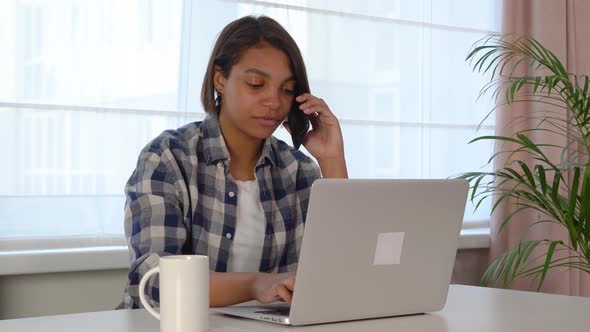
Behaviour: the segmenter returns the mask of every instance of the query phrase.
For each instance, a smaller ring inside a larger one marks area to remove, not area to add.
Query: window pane
[[[331,0],[269,0],[265,1],[279,5],[286,5],[353,15],[359,17],[365,16],[369,19],[375,20],[382,19],[393,19],[458,27],[491,31],[496,31],[499,20],[500,10],[497,0],[479,0],[475,2],[467,0],[374,0],[367,1],[347,0],[335,1]]]
[[[179,127],[187,123],[201,119],[199,115],[189,117],[178,114],[163,112],[159,114],[108,111],[100,112],[0,108],[0,132],[7,133],[6,155],[15,157],[8,163],[0,163],[0,174],[10,174],[2,179],[0,190],[0,221],[1,237],[22,237],[44,234],[49,236],[78,234],[98,234],[102,232],[123,234],[123,210],[124,202],[123,187],[135,167],[140,150],[152,139],[166,129]]]
[[[0,130],[11,162],[0,164],[0,174],[8,174],[0,182],[0,238],[121,235],[123,231],[123,187],[134,168],[140,150],[161,131],[201,119],[199,100],[200,85],[215,38],[226,24],[239,17],[251,14],[266,14],[276,19],[293,35],[303,53],[313,93],[325,99],[341,122],[350,177],[355,178],[446,178],[468,170],[483,169],[494,147],[487,143],[466,144],[473,137],[494,132],[493,116],[478,133],[476,127],[493,106],[488,97],[476,101],[480,89],[487,79],[471,72],[464,59],[473,42],[498,28],[499,1],[421,0],[326,1],[322,0],[252,1],[191,0],[192,13],[183,13],[183,0],[61,0],[57,1],[7,0],[0,3],[0,101],[11,105],[0,106]],[[486,219],[491,205],[485,205],[474,215],[469,203],[465,220]],[[282,128],[274,135],[291,144],[290,135]],[[189,103],[194,114],[182,111]],[[51,107],[28,104],[73,105]]]
[[[182,15],[182,1],[134,0],[125,1],[111,0],[73,0],[51,1],[5,0],[0,3],[0,71],[3,75],[0,84],[0,101],[17,102],[167,110],[176,110]]]

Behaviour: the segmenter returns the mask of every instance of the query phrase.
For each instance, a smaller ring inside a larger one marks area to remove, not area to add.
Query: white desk
[[[290,327],[244,319],[228,317],[212,313],[210,319],[211,331],[245,332],[252,331],[332,331],[336,332],[357,331],[414,331],[418,332],[435,331],[495,332],[508,331],[587,331],[590,327],[590,298],[571,297],[454,285],[450,289],[447,304],[443,311],[422,315],[300,327]],[[40,331],[45,332],[69,331],[134,332],[159,332],[159,322],[150,316],[143,310],[121,310],[0,321],[0,332]]]

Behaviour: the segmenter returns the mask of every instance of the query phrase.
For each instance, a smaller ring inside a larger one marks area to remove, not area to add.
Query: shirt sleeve
[[[319,166],[310,158],[305,156],[300,160],[296,178],[296,189],[299,203],[297,207],[297,212],[300,213],[302,222],[296,225],[294,231],[293,229],[294,235],[292,241],[286,242],[285,251],[278,272],[293,272],[297,269],[304,228],[312,185],[315,180],[321,178],[321,172]]]
[[[123,301],[119,308],[142,308],[139,298],[139,292],[145,291],[151,306],[159,307],[159,275],[154,276],[148,281],[146,290],[140,290],[138,286],[142,277],[151,269],[159,265],[159,257],[163,256],[181,254],[187,241],[190,221],[185,222],[184,213],[185,200],[188,195],[179,166],[169,148],[161,147],[155,147],[153,143],[142,151],[139,157],[137,167],[131,176],[125,187],[126,200],[125,207],[125,233],[129,249],[130,265],[127,285]]]

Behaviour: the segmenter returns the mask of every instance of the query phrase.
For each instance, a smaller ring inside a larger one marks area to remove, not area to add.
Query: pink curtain
[[[579,74],[590,74],[590,1],[586,0],[503,0],[502,33],[511,33],[529,35],[537,39],[546,47],[554,52],[566,66],[568,72]],[[491,259],[516,245],[524,229],[533,222],[543,217],[536,213],[528,212],[516,215],[501,232],[497,232],[501,223],[514,207],[507,204],[496,210],[492,218]],[[538,124],[538,120],[531,118],[540,115],[539,111],[557,111],[564,120],[567,116],[566,110],[550,109],[545,105],[525,103],[518,103],[510,107],[502,109],[496,113],[497,134],[507,136],[516,131],[533,128]],[[590,296],[590,274],[578,271],[561,269],[550,272],[542,289],[543,292],[579,296]],[[561,239],[568,243],[565,228],[550,224],[543,224],[532,227],[526,239]],[[565,146],[567,138],[562,136],[536,132],[531,138],[537,142],[550,143]],[[513,289],[529,290],[530,280],[525,279],[515,283]],[[560,160],[561,150],[547,151],[552,160]],[[511,146],[498,144],[495,149],[504,149]],[[497,159],[495,167],[501,167],[504,161]],[[524,122],[522,117],[529,119]]]

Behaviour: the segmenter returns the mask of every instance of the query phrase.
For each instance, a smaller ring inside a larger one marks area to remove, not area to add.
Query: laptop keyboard
[[[280,309],[263,310],[259,311],[255,311],[255,313],[260,314],[270,315],[275,316],[288,317],[290,312],[290,309],[288,308],[278,308]]]

